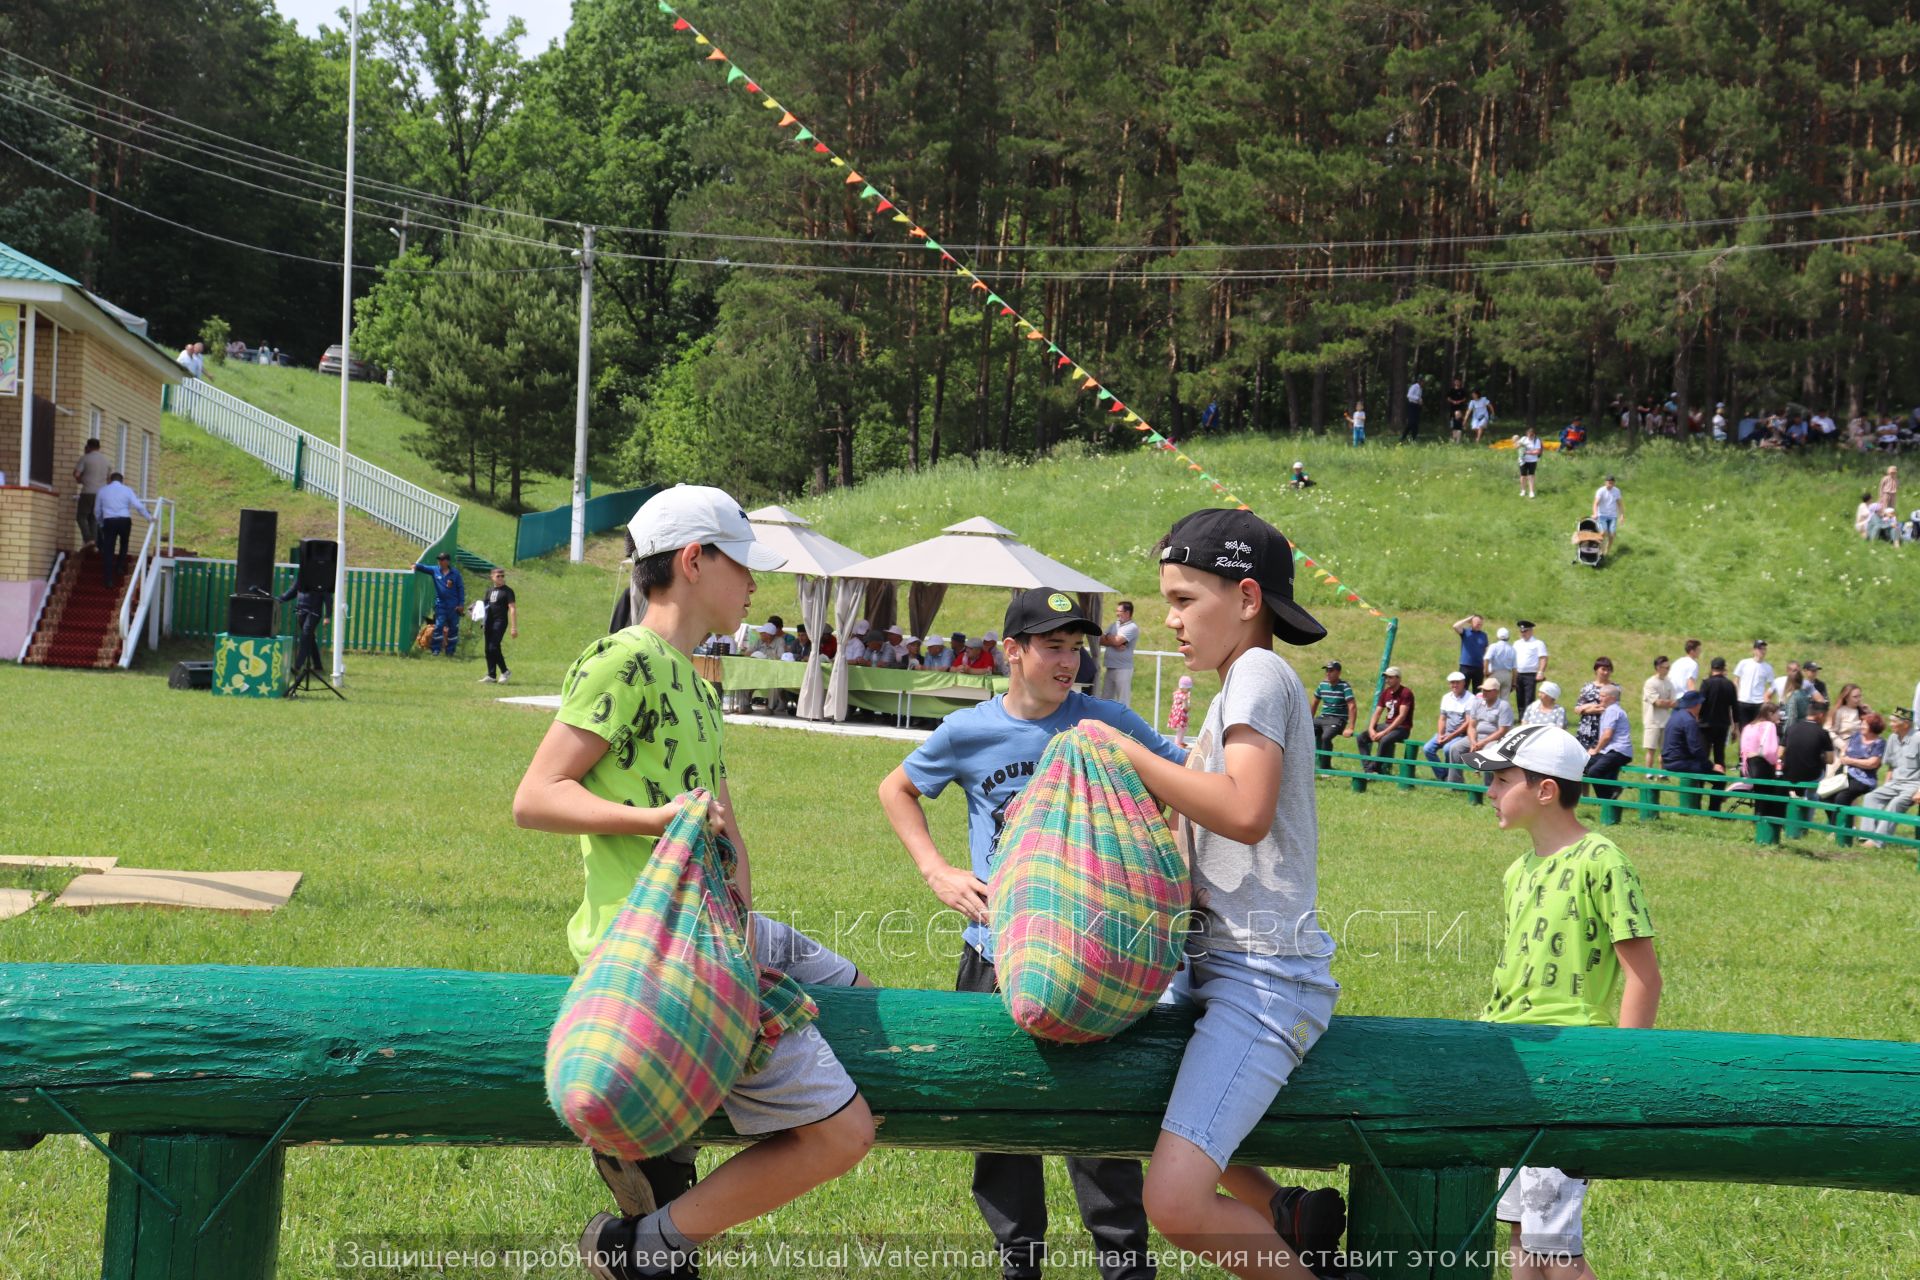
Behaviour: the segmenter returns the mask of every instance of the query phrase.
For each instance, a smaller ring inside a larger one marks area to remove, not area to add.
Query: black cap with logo
[[[1162,564],[1178,564],[1236,582],[1250,578],[1261,586],[1265,604],[1273,615],[1275,635],[1289,643],[1304,647],[1325,638],[1327,629],[1293,601],[1293,558],[1291,545],[1277,529],[1246,510],[1205,509],[1189,514],[1174,525],[1159,556]]]
[[[1009,637],[1044,634],[1068,628],[1087,635],[1100,635],[1101,628],[1083,614],[1074,598],[1068,594],[1048,588],[1041,587],[1023,591],[1013,599],[1004,617],[1004,634]]]

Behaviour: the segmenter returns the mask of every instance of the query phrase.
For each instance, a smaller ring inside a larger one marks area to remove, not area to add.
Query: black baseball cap
[[[1327,629],[1293,600],[1293,559],[1291,545],[1282,533],[1249,511],[1232,509],[1202,509],[1180,519],[1169,532],[1159,556],[1162,564],[1177,564],[1220,576],[1234,582],[1252,578],[1262,588],[1263,598],[1274,619],[1275,634],[1290,644],[1306,646],[1325,638]]]
[[[1043,587],[1023,591],[1014,597],[1005,614],[1004,633],[1009,638],[1047,633],[1067,629],[1090,635],[1099,635],[1102,628],[1083,614],[1074,598],[1066,593]]]

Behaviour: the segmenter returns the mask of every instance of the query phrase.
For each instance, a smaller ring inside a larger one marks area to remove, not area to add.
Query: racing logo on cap
[[[1047,606],[1054,611],[1064,613],[1072,611],[1072,603],[1066,595],[1059,593],[1053,593],[1047,598]]]

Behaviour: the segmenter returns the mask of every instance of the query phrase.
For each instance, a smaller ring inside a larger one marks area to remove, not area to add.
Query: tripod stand
[[[310,690],[317,675],[320,687],[333,694],[342,701],[346,700],[344,692],[328,682],[319,660],[317,630],[321,619],[319,615],[308,615],[303,610],[300,620],[300,633],[296,643],[296,660],[284,697],[290,699],[301,692]]]

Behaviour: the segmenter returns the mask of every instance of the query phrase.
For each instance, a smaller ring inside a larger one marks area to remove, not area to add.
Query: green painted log
[[[306,1099],[284,1136],[288,1142],[570,1143],[543,1100],[543,1044],[566,978],[450,971],[186,966],[137,967],[0,964],[0,1142],[74,1130],[49,1096],[94,1132],[272,1135]],[[1509,1162],[1543,1128],[1532,1160],[1598,1176],[1804,1184],[1920,1192],[1920,1044],[1698,1032],[1518,1027],[1430,1019],[1338,1018],[1241,1151],[1250,1160],[1318,1166],[1367,1163],[1362,1134],[1386,1166],[1494,1168]],[[1192,1020],[1188,1012],[1158,1009],[1116,1041],[1081,1048],[1039,1044],[1015,1029],[994,997],[941,992],[817,989],[824,1031],[880,1118],[880,1142],[905,1147],[1137,1154],[1150,1150]],[[709,1126],[715,1140],[729,1136],[723,1118]]]
[[[116,1134],[110,1147],[139,1177],[117,1164],[110,1171],[107,1218],[103,1242],[102,1280],[143,1280],[147,1277],[206,1277],[210,1280],[273,1280],[276,1268],[284,1179],[284,1146],[269,1146],[267,1137],[168,1136]]]

